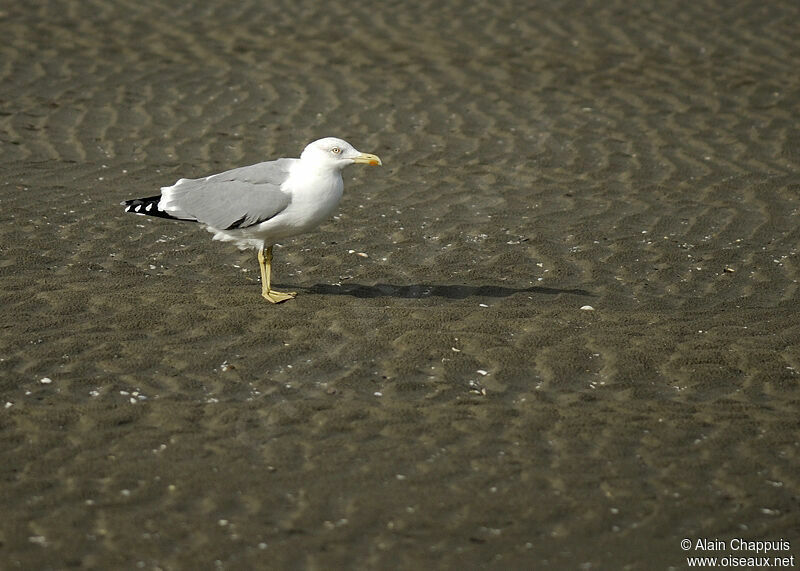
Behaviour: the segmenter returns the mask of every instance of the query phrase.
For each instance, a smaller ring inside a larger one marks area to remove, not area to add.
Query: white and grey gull
[[[173,186],[161,187],[161,195],[123,201],[126,212],[178,220],[199,222],[214,235],[213,239],[234,242],[240,249],[257,248],[262,280],[262,296],[273,304],[295,298],[296,292],[278,292],[271,288],[272,247],[279,240],[313,230],[333,213],[343,194],[342,169],[351,164],[382,165],[381,159],[374,154],[362,153],[342,139],[327,137],[308,144],[298,158],[283,158],[238,168],[196,179],[181,178]]]

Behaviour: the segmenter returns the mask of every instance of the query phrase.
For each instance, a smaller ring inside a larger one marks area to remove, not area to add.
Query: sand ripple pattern
[[[430,2],[196,2],[43,0],[0,7],[0,281],[0,509],[0,568],[361,568],[681,568],[683,537],[774,539],[796,535],[799,487],[797,412],[800,401],[800,258],[800,47],[797,2]],[[297,152],[306,141],[334,134],[384,158],[383,170],[352,170],[338,219],[277,249],[276,281],[303,294],[277,309],[261,302],[254,256],[234,252],[196,227],[122,215],[118,203],[173,181]]]

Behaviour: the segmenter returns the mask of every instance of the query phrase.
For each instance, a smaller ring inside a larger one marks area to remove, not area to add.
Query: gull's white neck
[[[331,213],[340,200],[343,194],[343,181],[340,166],[332,162],[304,159],[300,158],[293,166],[289,176],[285,183],[285,188],[291,192],[294,205],[302,208],[308,212],[313,211],[310,217],[316,221],[324,219]]]
[[[289,179],[287,181],[292,187],[294,192],[309,193],[319,195],[321,199],[328,197],[332,194],[337,195],[336,200],[341,197],[343,189],[343,183],[340,165],[326,161],[315,160],[308,158],[300,158],[292,167]]]
[[[341,177],[341,171],[347,165],[345,163],[327,160],[321,160],[317,157],[313,156],[309,157],[300,157],[295,165],[296,168],[308,171],[313,171],[321,174],[325,173],[334,174],[338,173]]]

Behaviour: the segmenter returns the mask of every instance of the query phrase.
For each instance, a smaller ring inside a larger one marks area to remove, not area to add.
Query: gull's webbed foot
[[[267,291],[262,291],[262,296],[267,300],[275,304],[283,302],[292,299],[296,298],[296,292],[280,292],[273,290],[269,290]]]

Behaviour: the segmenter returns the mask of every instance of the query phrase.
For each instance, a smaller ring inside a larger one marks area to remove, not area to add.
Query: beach
[[[800,557],[800,256],[800,41],[797,2],[507,2],[239,3],[47,0],[0,9],[0,305],[0,569],[685,569],[689,555],[757,556],[730,541],[788,541],[788,548],[757,555]],[[162,186],[300,152],[309,141],[333,135],[381,158],[384,166],[346,169],[344,197],[333,220],[276,246],[272,284],[299,296],[278,306],[264,302],[255,253],[217,242],[199,225],[125,214],[121,200],[156,195]],[[697,539],[721,539],[725,550],[696,549]]]

